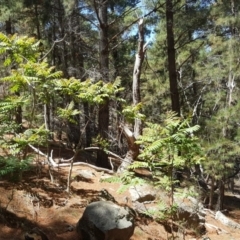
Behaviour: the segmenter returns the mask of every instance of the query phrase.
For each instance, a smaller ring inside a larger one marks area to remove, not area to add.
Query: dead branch
[[[126,161],[118,155],[108,150],[105,150],[107,154],[111,155],[111,156],[115,157],[120,160],[122,161]],[[88,151],[89,150],[103,150],[101,148],[97,147],[86,147],[88,148],[85,148],[83,149]]]
[[[30,147],[37,153],[49,159],[49,161],[52,167],[66,167],[70,166],[70,163],[66,163],[58,164],[55,162],[51,156],[49,157],[38,149],[33,146],[30,143],[29,146]],[[77,162],[72,164],[75,166],[87,166],[97,171],[100,171],[105,172],[109,174],[114,174],[114,171],[112,170],[107,169],[99,167],[96,166],[88,163],[81,162]],[[68,160],[68,161],[72,161],[73,158],[69,159]]]
[[[37,153],[45,157],[49,160],[50,165],[52,165],[52,167],[58,167],[59,165],[53,160],[52,156],[48,156],[42,152],[41,151],[30,144],[27,145],[31,148]]]

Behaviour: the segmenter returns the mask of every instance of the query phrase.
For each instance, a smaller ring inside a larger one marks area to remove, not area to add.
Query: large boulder
[[[131,209],[117,205],[111,202],[107,201],[100,201],[94,202],[89,204],[86,208],[84,212],[82,217],[77,224],[76,231],[82,236],[82,240],[129,240],[132,235],[133,235],[134,231],[134,215]]]

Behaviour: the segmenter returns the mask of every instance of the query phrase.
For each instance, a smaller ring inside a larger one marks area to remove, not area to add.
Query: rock
[[[129,192],[131,196],[132,201],[135,202],[135,201],[142,202],[151,201],[155,200],[156,196],[156,191],[152,186],[145,184],[143,185],[141,185],[133,186],[129,188]]]
[[[101,200],[106,201],[110,201],[114,203],[118,203],[117,202],[115,199],[106,189],[102,189],[99,193],[99,196]]]
[[[137,201],[135,202],[133,202],[133,208],[137,210],[138,213],[146,214],[149,213],[157,213],[157,212],[161,210],[157,207],[159,206],[153,205],[155,206],[147,206],[149,205],[145,203],[141,203]]]
[[[205,219],[205,214],[204,214],[202,205],[195,199],[195,201],[193,198],[189,199],[185,199],[178,197],[174,196],[174,201],[177,205],[177,211],[174,217],[174,220],[183,222],[183,223],[186,227],[194,229],[200,233],[206,232],[205,231],[205,225],[204,227]]]
[[[83,179],[87,180],[91,180],[93,179],[95,175],[92,171],[86,170],[80,170],[79,172],[78,170],[78,175],[76,177],[77,180],[79,181]]]
[[[131,211],[128,207],[122,207],[108,201],[97,201],[99,202],[94,202],[88,205],[85,210],[82,217],[77,224],[76,228],[78,233],[81,235],[83,240],[129,240],[133,234],[134,230],[134,216]]]
[[[227,217],[222,213],[219,211],[217,211],[215,215],[215,219],[219,221],[223,224],[230,227],[237,229],[240,229],[240,224],[239,224],[236,222],[232,220]]]
[[[36,228],[33,228],[32,230],[26,233],[24,239],[27,240],[49,240],[45,233],[43,233],[40,229]]]

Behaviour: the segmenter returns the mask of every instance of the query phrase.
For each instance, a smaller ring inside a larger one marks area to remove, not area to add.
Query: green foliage
[[[122,180],[123,184],[128,187],[139,183],[139,179],[134,174],[132,170],[139,168],[149,169],[152,174],[152,179],[147,181],[159,189],[164,189],[171,200],[170,206],[160,203],[159,208],[160,209],[151,213],[146,213],[158,218],[163,218],[171,216],[176,209],[173,199],[173,194],[174,186],[178,181],[173,178],[174,170],[194,166],[192,165],[201,163],[204,158],[202,157],[203,153],[202,149],[199,143],[199,139],[195,136],[195,132],[199,130],[199,126],[190,126],[190,120],[181,118],[172,112],[168,112],[163,120],[160,124],[150,123],[146,123],[146,126],[143,130],[143,135],[139,136],[136,142],[140,145],[142,150],[139,156],[139,161],[135,161],[130,165],[128,170],[131,173],[125,173],[124,177]]]
[[[6,57],[4,61],[4,66],[9,66],[15,64],[19,64],[30,60],[31,61],[36,62],[39,56],[38,48],[40,43],[41,42],[36,42],[35,38],[30,38],[26,36],[20,36],[16,34],[8,37],[2,33],[0,33],[0,54],[6,54]]]
[[[142,103],[138,103],[138,104],[130,106],[125,106],[125,107],[122,111],[122,113],[124,116],[126,120],[127,121],[131,123],[133,123],[135,119],[139,119],[143,120],[145,119],[145,115],[140,112],[142,111],[140,111],[142,108]]]
[[[62,98],[59,96],[68,96],[73,100],[64,107],[58,107],[56,113],[62,120],[67,121],[74,122],[74,116],[81,113],[74,103],[84,102],[88,102],[92,104],[102,104],[108,99],[114,99],[120,101],[124,101],[116,96],[122,91],[120,78],[116,78],[114,82],[105,83],[101,81],[94,83],[90,79],[83,81],[74,78],[66,79],[62,78],[63,73],[60,71],[56,71],[54,67],[49,65],[46,59],[39,59],[39,43],[34,38],[30,38],[23,36],[14,35],[8,37],[0,32],[0,53],[4,55],[5,59],[4,66],[14,66],[7,76],[1,78],[2,82],[7,84],[9,93],[7,97],[0,102],[0,117],[2,121],[13,121],[16,116],[16,111],[20,108],[22,117],[32,125],[36,124],[36,113],[41,105],[49,106],[53,100],[61,102]],[[44,132],[42,127],[35,128],[31,128],[18,134],[11,137],[11,141],[7,141],[2,146],[7,147],[7,143],[13,154],[17,154],[29,144],[35,144],[33,143],[43,144],[47,139],[48,132]],[[98,139],[98,142],[105,150],[108,146],[108,142]],[[4,143],[4,138],[1,139]]]
[[[28,157],[19,161],[19,159],[13,156],[8,156],[4,157],[0,156],[0,176],[1,176],[10,175],[8,174],[16,175],[21,172],[21,173],[30,169],[31,167],[31,165],[30,165],[33,159],[33,156],[29,155]],[[13,177],[14,179],[14,176]]]
[[[0,118],[1,120],[6,119],[4,118],[8,116],[6,115],[15,109],[17,108],[15,107],[22,106],[27,103],[28,99],[25,98],[25,96],[19,96],[21,97],[13,96],[9,96],[2,100],[0,100]]]
[[[43,145],[46,144],[49,133],[49,131],[45,129],[45,126],[43,125],[38,128],[29,128],[27,129],[22,133],[17,134],[16,137],[13,138],[13,141],[19,145],[20,149],[24,148],[25,147],[29,144]]]
[[[159,201],[154,209],[147,209],[144,213],[153,218],[159,221],[167,220],[175,213],[177,209],[175,205],[170,208],[169,207],[165,202],[161,201]]]
[[[109,142],[105,139],[103,139],[99,134],[97,137],[92,139],[92,146],[96,146],[102,148],[103,150],[107,150],[109,147]]]
[[[240,25],[237,15],[239,14],[239,3],[235,2],[231,2],[223,0],[212,6],[209,13],[209,18],[212,30],[207,35],[207,43],[204,49],[200,51],[199,59],[194,65],[196,72],[196,79],[200,84],[197,86],[202,89],[201,98],[204,102],[199,119],[199,123],[203,126],[201,133],[201,140],[204,147],[207,158],[203,165],[206,172],[214,179],[224,179],[233,174],[238,163],[239,149],[239,133],[238,129],[240,113],[239,96],[239,80],[240,78],[239,63],[238,64],[240,46],[238,36],[235,34]]]
[[[9,172],[21,171],[27,168],[32,159],[31,155],[29,154],[28,147],[29,144],[42,145],[46,144],[49,133],[45,128],[45,125],[33,127],[33,120],[35,117],[36,106],[46,103],[48,100],[47,96],[51,94],[52,90],[52,81],[61,76],[61,72],[54,72],[54,67],[49,67],[46,60],[38,61],[39,56],[39,43],[35,39],[24,36],[13,35],[8,37],[0,32],[0,52],[4,57],[4,63],[5,67],[12,67],[8,75],[1,78],[1,82],[8,87],[8,93],[0,102],[0,118],[1,122],[0,127],[0,139],[1,149],[6,152],[6,158],[2,159],[2,163],[4,162],[1,170],[1,174],[6,174]],[[16,123],[16,116],[17,112],[26,120],[28,127],[24,128],[21,122]]]
[[[121,183],[121,185],[117,192],[120,194],[126,191],[129,187],[137,185],[146,183],[147,182],[143,179],[135,176],[135,173],[131,171],[126,171],[120,174],[121,175],[116,175],[102,180],[103,182],[116,183]]]
[[[240,153],[239,147],[239,143],[228,139],[219,139],[218,141],[214,141],[214,143],[208,144],[205,143],[205,147],[206,157],[208,161],[204,162],[204,166],[206,173],[210,174],[212,176],[217,180],[221,180],[222,178],[227,177],[233,174],[236,164],[238,164],[237,157]]]
[[[189,126],[189,119],[182,119],[176,116],[176,114],[169,112],[166,117],[162,124],[145,123],[147,127],[143,129],[143,135],[138,138],[137,143],[141,145],[144,148],[139,157],[144,162],[143,166],[146,167],[146,161],[150,170],[157,173],[162,171],[167,172],[169,168],[179,168],[188,167],[194,164],[198,163],[203,159],[200,157],[201,149],[199,145],[199,141],[197,137],[193,135],[198,129],[199,131],[199,126]],[[137,164],[139,167],[139,162]],[[135,164],[134,162],[132,168]]]
[[[78,95],[79,99],[92,103],[103,104],[106,100],[107,99],[115,99],[119,101],[123,101],[123,99],[117,97],[117,94],[122,91],[124,90],[121,86],[120,88],[121,82],[120,78],[116,78],[116,79],[112,84],[111,82],[105,83],[103,81],[99,81],[95,83],[92,83],[90,79],[86,81],[82,82],[82,89],[81,87],[80,92]]]
[[[75,119],[73,117],[81,113],[79,112],[81,111],[74,109],[74,103],[72,100],[69,105],[65,108],[67,109],[59,108],[58,107],[58,112],[57,110],[58,115],[61,119],[66,120],[73,123],[76,123]]]
[[[119,193],[121,193],[127,190],[129,187],[139,185],[146,183],[146,181],[142,178],[136,177],[134,172],[128,171],[126,171],[120,176],[122,185],[121,186],[118,190]]]

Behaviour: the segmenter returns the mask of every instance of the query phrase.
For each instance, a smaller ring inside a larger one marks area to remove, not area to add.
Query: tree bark
[[[177,76],[176,62],[175,55],[175,44],[173,26],[174,20],[174,16],[173,1],[171,0],[166,0],[166,18],[167,38],[167,45],[168,63],[168,67],[170,86],[170,93],[171,97],[172,111],[176,112],[180,117],[180,104],[178,87]]]
[[[61,49],[59,44],[58,51],[59,59],[61,64],[62,64],[61,68],[63,72],[65,77],[68,77],[68,56],[69,56],[65,40],[64,40],[60,42],[61,46]],[[57,16],[59,33],[58,33],[61,37],[63,40],[65,36],[65,29],[64,14],[64,9],[63,4],[61,0],[58,0],[57,3]]]
[[[12,21],[10,17],[9,18],[9,19],[5,21],[5,30],[7,35],[11,35],[12,33]]]
[[[41,39],[40,26],[39,18],[38,7],[37,3],[38,2],[34,3],[34,7],[35,17],[36,22],[37,34],[37,38],[38,40]]]
[[[215,186],[214,183],[215,185],[215,180],[212,176],[211,181],[211,183],[209,196],[209,200],[208,207],[209,209],[213,209],[213,201],[215,187],[214,189]]]
[[[225,186],[225,181],[224,179],[220,179],[218,184],[219,190],[218,199],[216,207],[216,211],[220,211],[223,210],[224,204],[223,206],[224,202]]]
[[[105,83],[109,81],[109,54],[108,31],[108,7],[107,2],[106,0],[102,0],[99,2],[99,6],[97,10],[96,6],[96,2],[94,2],[95,4],[95,8],[96,12],[99,22],[99,56],[100,70],[102,79]],[[105,98],[105,102],[99,106],[98,119],[98,128],[100,137],[104,140],[108,139],[109,114],[109,100]],[[108,157],[106,153],[102,150],[98,150],[96,165],[100,167],[110,168],[111,167],[109,162],[108,161]]]
[[[138,47],[137,53],[135,58],[135,62],[133,74],[133,83],[132,87],[133,95],[133,104],[134,106],[140,103],[141,102],[140,85],[140,81],[142,65],[143,63],[146,50],[146,45],[144,45],[144,34],[143,19],[140,19],[138,25],[139,29],[138,36],[139,34]],[[135,138],[142,134],[142,123],[141,119],[135,118],[134,129],[134,134]]]
[[[126,155],[124,159],[118,169],[118,172],[122,172],[123,171],[138,157],[139,153],[139,145],[135,143],[136,139],[132,131],[125,125],[126,126],[120,126],[121,129],[123,133],[127,140],[128,146],[128,150]]]

